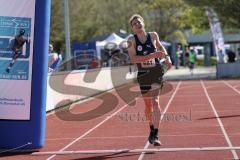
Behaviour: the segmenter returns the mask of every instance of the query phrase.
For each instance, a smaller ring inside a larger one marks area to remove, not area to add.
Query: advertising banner
[[[211,8],[210,7],[206,7],[206,14],[208,17],[209,22],[213,38],[213,42],[217,58],[218,62],[218,63],[222,63],[226,62],[226,56],[225,51],[224,40],[222,31],[220,21],[219,23],[219,19],[215,11]]]
[[[45,143],[46,119],[46,94],[48,67],[48,50],[50,30],[50,18],[51,0],[0,0],[0,81],[0,127],[1,131],[0,138],[0,147],[1,153],[14,152],[20,150],[24,151],[42,148]]]
[[[0,119],[15,120],[30,120],[30,105],[31,95],[32,73],[33,46],[34,34],[35,1],[35,0],[0,0],[0,67]]]

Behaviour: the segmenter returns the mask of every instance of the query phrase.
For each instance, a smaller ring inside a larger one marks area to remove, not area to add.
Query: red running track
[[[240,80],[213,80],[209,81],[181,81],[169,82],[173,87],[172,91],[162,95],[160,105],[162,109],[162,113],[159,136],[163,145],[157,149],[165,149],[169,152],[142,153],[144,152],[119,153],[60,155],[49,155],[33,156],[32,154],[16,155],[6,154],[1,156],[0,159],[9,160],[75,160],[103,160],[107,159],[122,160],[150,160],[154,159],[167,160],[236,160],[240,158],[240,151],[238,147],[240,146],[240,128],[239,124],[240,118]],[[130,84],[125,86],[120,87],[118,91],[113,90],[102,94],[83,102],[71,106],[70,112],[66,109],[58,112],[58,114],[47,114],[46,145],[40,152],[65,151],[107,150],[124,149],[152,149],[157,148],[147,143],[148,131],[149,131],[148,124],[144,116],[144,102],[139,96],[136,100],[136,105],[133,99],[127,103],[116,93],[126,93],[124,98],[131,98],[127,91],[128,89],[137,90],[138,88],[137,84]],[[90,116],[79,116],[79,114],[94,110],[92,120],[82,120]],[[211,151],[200,151],[201,146],[203,148],[210,147]],[[177,148],[180,151],[168,151],[173,148]],[[226,150],[217,150],[224,146]],[[97,106],[104,104],[101,108]],[[187,147],[190,149],[184,151]],[[108,112],[103,115],[104,111]]]

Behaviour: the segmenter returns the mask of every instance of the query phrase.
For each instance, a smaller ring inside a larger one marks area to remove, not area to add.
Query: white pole
[[[65,24],[64,22],[65,32],[65,36],[66,50],[65,61],[70,61],[71,57],[71,50],[70,35],[70,30],[69,15],[69,9],[68,0],[64,0],[64,20]],[[70,65],[67,65],[67,70],[71,70],[71,64],[69,63],[66,63]]]

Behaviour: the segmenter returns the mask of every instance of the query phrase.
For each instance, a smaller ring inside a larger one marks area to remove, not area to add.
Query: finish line
[[[89,150],[71,151],[59,151],[41,152],[35,152],[30,155],[36,156],[51,155],[65,155],[84,154],[100,154],[119,153],[147,153],[166,152],[175,152],[194,151],[213,151],[232,150],[240,150],[240,146],[236,146],[238,147],[202,147],[184,148],[169,148],[151,149],[126,149],[108,150]]]

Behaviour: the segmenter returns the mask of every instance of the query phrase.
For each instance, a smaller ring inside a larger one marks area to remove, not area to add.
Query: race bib
[[[144,68],[149,68],[157,66],[156,65],[155,59],[152,59],[141,63],[141,67]]]

